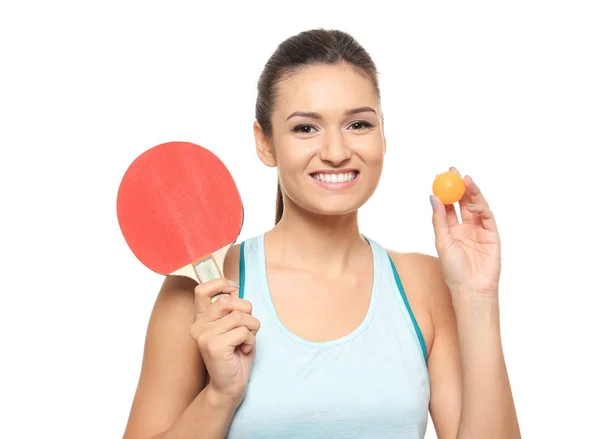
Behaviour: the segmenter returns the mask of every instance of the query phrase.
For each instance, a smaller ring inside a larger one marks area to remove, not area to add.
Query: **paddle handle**
[[[212,255],[211,256],[200,261],[194,264],[194,270],[200,282],[203,283],[221,277],[223,277],[220,269]],[[211,303],[217,300],[217,298],[223,295],[226,295],[226,293],[219,293],[211,298]]]
[[[170,274],[174,275],[185,276],[194,280],[197,282],[203,283],[223,276],[223,269],[222,269],[227,252],[233,243],[231,243],[192,264],[189,264]],[[227,293],[220,293],[212,297],[212,302],[222,295],[229,294]]]
[[[200,261],[194,264],[194,270],[200,282],[204,283],[208,281],[222,277],[222,273],[213,257],[211,256]]]
[[[222,268],[223,266],[225,257],[227,252],[233,243],[230,243],[212,254],[202,259],[194,264],[194,270],[200,282],[203,283],[220,277],[224,277]],[[212,302],[216,301],[218,297],[229,293],[219,293],[211,298]]]

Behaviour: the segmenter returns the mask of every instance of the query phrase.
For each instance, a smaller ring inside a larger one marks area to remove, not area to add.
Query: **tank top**
[[[253,303],[253,314],[261,323],[256,342],[256,356],[251,372],[245,397],[235,413],[226,437],[230,439],[278,438],[314,439],[331,438],[423,439],[427,427],[430,390],[425,344],[421,332],[412,312],[393,261],[382,246],[366,237],[372,252],[374,275],[369,308],[362,322],[350,333],[340,338],[323,342],[309,341],[289,331],[279,319],[273,304],[267,281],[264,234],[242,242],[240,249],[240,296]]]

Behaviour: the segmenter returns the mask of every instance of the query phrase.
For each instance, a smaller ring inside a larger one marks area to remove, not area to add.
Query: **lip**
[[[327,190],[336,191],[342,191],[347,189],[351,187],[356,184],[360,177],[361,173],[356,169],[348,168],[349,169],[330,170],[322,170],[313,172],[308,175],[308,178],[317,185],[322,188]],[[347,182],[340,182],[336,183],[320,181],[312,177],[313,174],[331,174],[348,173],[353,172],[357,174],[354,179]]]

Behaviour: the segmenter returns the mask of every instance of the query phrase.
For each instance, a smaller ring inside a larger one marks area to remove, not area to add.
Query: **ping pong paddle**
[[[160,274],[185,276],[201,283],[223,276],[223,265],[226,254],[240,233],[243,221],[243,208],[241,198],[232,176],[221,160],[209,150],[190,142],[167,142],[154,147],[141,154],[130,164],[120,184],[117,197],[117,211],[118,221],[125,240],[136,257],[147,267]]]

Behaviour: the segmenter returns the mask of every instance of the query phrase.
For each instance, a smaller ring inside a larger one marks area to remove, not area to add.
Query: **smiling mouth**
[[[359,173],[358,171],[347,171],[349,172],[331,173],[321,173],[317,172],[315,173],[311,173],[310,176],[315,180],[326,183],[345,183],[355,180]]]

